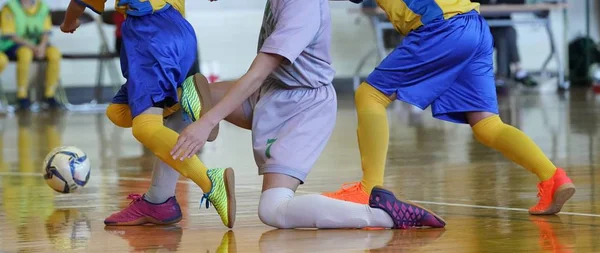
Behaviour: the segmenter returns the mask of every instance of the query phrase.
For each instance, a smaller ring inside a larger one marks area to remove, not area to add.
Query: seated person
[[[517,44],[517,33],[513,26],[504,26],[500,27],[489,27],[494,40],[494,45],[497,51],[496,60],[497,67],[496,80],[497,85],[500,86],[504,85],[506,81],[511,78],[511,67],[513,70],[514,75],[513,77],[515,81],[526,86],[536,86],[537,84],[521,66],[520,61],[520,57]],[[525,0],[472,0],[472,2],[478,2],[483,5],[488,4],[525,4]],[[511,18],[509,14],[508,16],[490,17],[484,17],[488,20],[510,20]]]
[[[17,61],[17,98],[20,109],[28,109],[31,104],[28,93],[29,75],[30,66],[33,59],[47,59],[46,79],[44,97],[46,103],[51,107],[58,107],[59,105],[54,97],[60,73],[60,61],[62,57],[60,51],[55,47],[49,45],[49,38],[52,24],[49,7],[40,0],[9,0],[0,12],[0,30],[2,34],[0,41],[0,51],[4,53],[9,58]],[[0,57],[0,66],[2,61],[2,57]]]

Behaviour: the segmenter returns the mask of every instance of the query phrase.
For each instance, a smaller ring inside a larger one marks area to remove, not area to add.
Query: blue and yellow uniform
[[[478,13],[479,5],[468,0],[377,0],[378,5],[385,11],[390,21],[398,31],[406,36],[402,43],[388,56],[379,65],[367,78],[367,83],[388,96],[396,93],[398,99],[417,106],[423,109],[431,105],[434,117],[452,122],[467,123],[465,113],[475,111],[498,113],[493,71],[493,42],[487,23]]]
[[[197,45],[195,33],[191,25],[183,18],[184,6],[184,0],[117,0],[115,6],[116,10],[128,15],[122,27],[123,43],[121,54],[121,65],[123,74],[127,81],[113,99],[113,104],[128,104],[131,110],[131,117],[134,118],[151,107],[169,107],[174,105],[178,102],[177,89],[185,79],[194,62],[197,55]],[[98,13],[104,12],[105,0],[78,0],[76,1]]]

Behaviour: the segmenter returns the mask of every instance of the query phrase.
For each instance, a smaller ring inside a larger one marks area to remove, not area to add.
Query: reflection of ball
[[[85,185],[89,181],[91,166],[86,154],[78,148],[73,146],[57,147],[48,154],[44,160],[43,167],[45,171],[44,176],[47,184],[53,189],[58,192],[65,193],[70,193]]]

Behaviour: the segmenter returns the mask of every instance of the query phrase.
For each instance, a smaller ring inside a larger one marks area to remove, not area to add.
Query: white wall
[[[257,37],[262,19],[264,0],[246,0],[242,1],[222,0],[212,3],[202,0],[187,1],[187,17],[194,27],[199,39],[201,58],[203,62],[218,62],[220,76],[225,79],[237,78],[246,71],[256,52]],[[332,56],[338,77],[350,77],[360,58],[374,46],[373,35],[367,20],[355,12],[349,12],[350,8],[358,8],[354,4],[346,2],[332,2],[333,37]],[[523,64],[528,69],[537,70],[549,52],[549,44],[542,26],[536,25],[521,25],[517,27],[519,35],[519,43]],[[565,36],[569,39],[585,32],[585,0],[569,0],[568,23],[568,32],[564,33],[564,17],[561,11],[552,12],[552,26],[555,32],[555,39],[561,47],[561,56],[564,52]],[[93,26],[81,27],[75,34],[63,34],[55,28],[51,42],[65,52],[95,52],[99,46],[97,31]],[[89,86],[94,84],[97,64],[93,61],[65,61],[62,65],[61,77],[65,86]],[[5,89],[14,91],[15,67],[12,63],[1,76]],[[66,6],[67,0],[51,0],[53,7]],[[363,74],[367,74],[377,63],[373,60],[365,66]],[[598,39],[598,24],[592,30],[594,38]],[[516,15],[515,19],[526,19],[528,15]],[[106,27],[108,35],[113,35],[113,29]],[[549,69],[556,69],[556,65],[552,62]],[[597,17],[593,17],[594,24],[598,23]],[[113,46],[112,36],[110,46]],[[598,3],[593,8],[597,9]]]

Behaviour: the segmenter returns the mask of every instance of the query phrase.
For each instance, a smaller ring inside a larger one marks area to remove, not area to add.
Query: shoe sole
[[[228,219],[229,223],[225,225],[229,228],[233,228],[235,222],[236,214],[236,210],[235,187],[235,181],[234,172],[232,168],[227,168],[224,173],[224,181],[226,188],[226,193],[228,201]]]
[[[168,225],[177,223],[182,220],[182,215],[179,216],[173,219],[165,221],[161,221],[154,218],[148,216],[137,219],[132,221],[126,222],[113,222],[115,223],[108,222],[104,222],[106,226],[136,226],[148,224],[161,225]]]
[[[560,212],[563,206],[575,193],[576,189],[573,183],[565,183],[558,188],[553,197],[553,200],[549,208],[543,211],[539,212],[530,212],[530,214],[535,215],[552,215],[556,214]]]
[[[200,114],[201,116],[207,113],[214,105],[212,99],[208,81],[202,74],[196,73],[193,78],[195,89],[200,98],[201,102],[201,109]],[[219,123],[213,129],[209,135],[207,139],[208,142],[213,142],[217,138],[219,131]]]
[[[437,215],[437,214],[426,208],[420,205],[407,200],[396,197],[392,192],[382,188],[378,187],[377,188],[378,190],[383,191],[389,194],[390,194],[396,199],[400,201],[417,207],[423,209],[440,221],[444,224],[444,227],[447,224],[445,220],[441,217]]]

